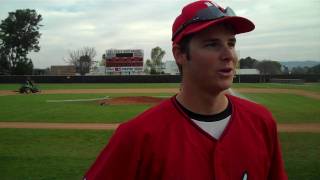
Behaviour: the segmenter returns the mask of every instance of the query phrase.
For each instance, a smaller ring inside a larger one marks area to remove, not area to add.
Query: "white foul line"
[[[103,98],[99,98],[85,99],[76,99],[62,100],[47,100],[45,101],[50,103],[53,102],[78,102],[89,101],[93,101],[100,100],[109,99],[109,97],[107,96]]]

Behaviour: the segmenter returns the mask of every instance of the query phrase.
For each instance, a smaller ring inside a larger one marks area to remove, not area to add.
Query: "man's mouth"
[[[224,69],[220,69],[219,72],[228,73],[230,73],[232,70],[232,68],[222,68]]]
[[[220,75],[225,76],[233,76],[233,69],[231,68],[225,68],[221,69],[218,71]]]

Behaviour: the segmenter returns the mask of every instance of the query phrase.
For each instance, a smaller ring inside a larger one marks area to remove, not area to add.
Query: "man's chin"
[[[234,81],[230,80],[228,81],[226,81],[221,84],[221,88],[222,90],[226,90],[230,88],[232,86],[232,82]]]
[[[231,84],[226,85],[220,86],[219,86],[211,89],[214,90],[211,92],[216,94],[219,93],[217,94],[222,93],[229,92],[227,91],[231,88]]]

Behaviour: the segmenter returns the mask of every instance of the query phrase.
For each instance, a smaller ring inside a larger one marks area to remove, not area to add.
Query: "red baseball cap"
[[[236,34],[248,32],[253,30],[256,26],[251,21],[243,17],[236,16],[232,9],[228,7],[224,9],[215,3],[211,1],[205,0],[201,0],[189,4],[185,6],[182,10],[181,14],[176,18],[172,27],[172,39],[173,43],[179,43],[181,39],[185,36],[202,30],[208,27],[221,23],[226,23],[232,25]]]

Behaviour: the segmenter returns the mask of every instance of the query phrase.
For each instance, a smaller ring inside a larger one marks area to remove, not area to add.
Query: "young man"
[[[237,59],[235,51],[235,34],[247,32],[254,29],[254,24],[247,19],[236,16],[230,8],[223,9],[211,1],[197,1],[184,7],[180,15],[175,20],[172,30],[172,51],[182,74],[182,82],[181,91],[175,96],[148,110],[132,120],[122,124],[116,131],[110,141],[85,176],[86,180],[97,179],[110,179],[121,180],[134,179],[143,180],[147,179],[192,180],[209,180],[216,179],[221,180],[246,179],[255,180],[267,179],[278,180],[287,179],[284,168],[277,133],[276,124],[269,111],[260,105],[224,93],[232,84]]]

